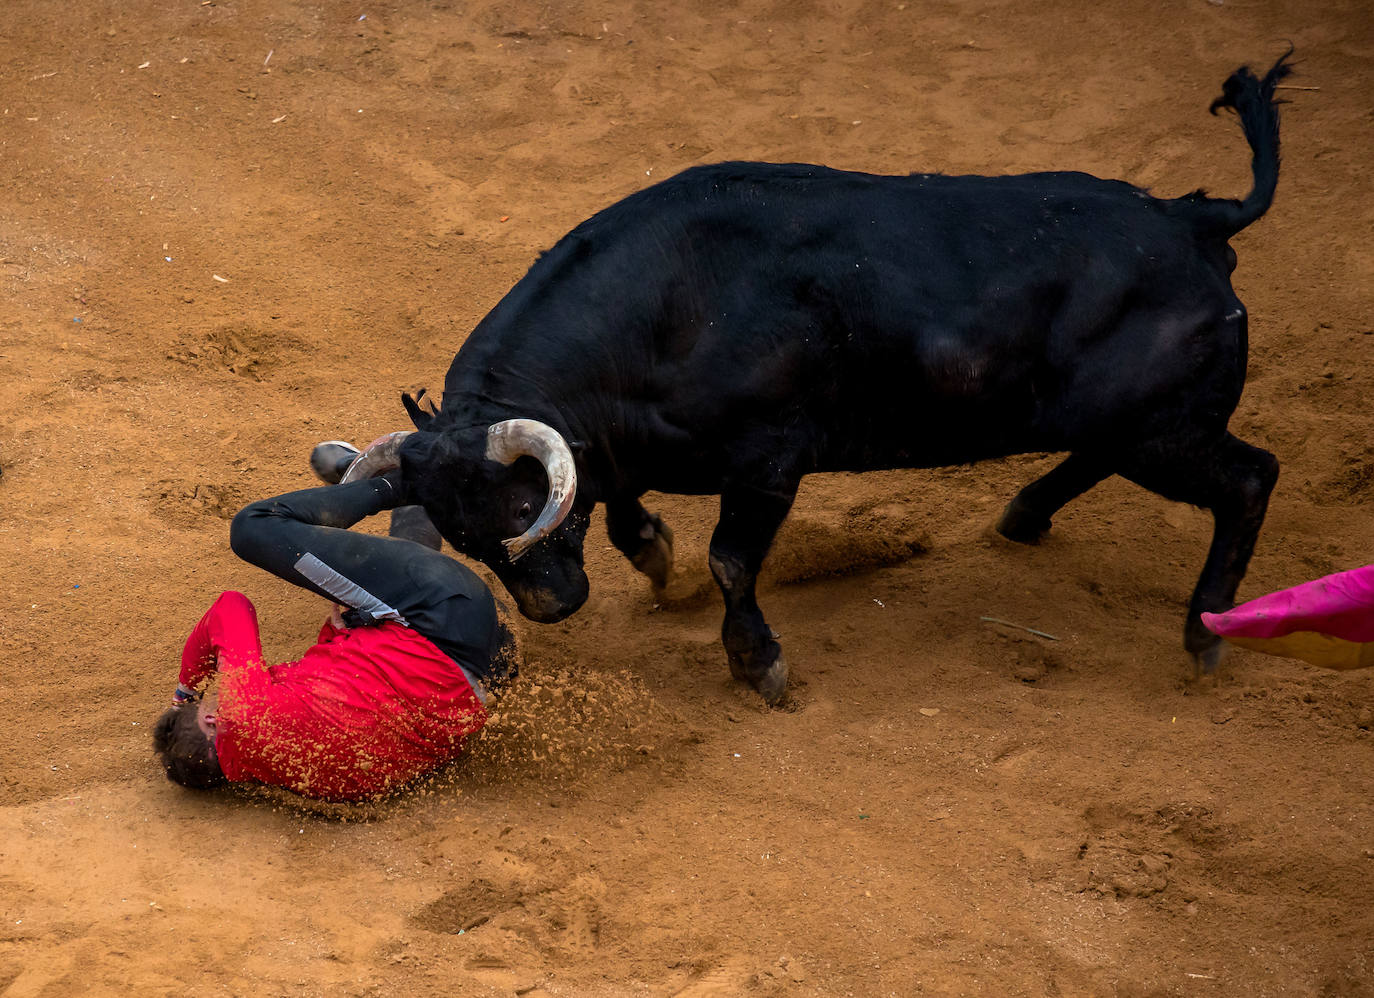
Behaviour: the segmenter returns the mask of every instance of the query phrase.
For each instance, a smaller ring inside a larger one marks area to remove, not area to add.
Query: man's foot
[[[332,440],[319,443],[313,449],[310,456],[310,467],[319,479],[329,484],[338,484],[344,474],[355,459],[359,456],[360,452],[356,447],[344,441]]]

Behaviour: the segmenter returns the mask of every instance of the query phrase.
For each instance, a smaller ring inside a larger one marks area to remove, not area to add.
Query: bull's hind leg
[[[1009,503],[996,526],[997,531],[1009,540],[1025,544],[1037,544],[1050,529],[1053,515],[1066,504],[1089,490],[1111,475],[1112,471],[1096,459],[1077,453],[1072,453],[1050,472],[1025,486]]]
[[[658,515],[647,512],[636,497],[619,497],[606,502],[607,529],[610,540],[630,561],[635,568],[648,577],[656,590],[665,588],[672,572],[674,551],[673,546],[673,533]]]
[[[1245,443],[1227,433],[1209,446],[1181,448],[1160,448],[1127,457],[1119,471],[1125,477],[1162,496],[1206,508],[1214,515],[1214,532],[1207,559],[1191,599],[1184,628],[1184,645],[1197,664],[1210,674],[1221,658],[1221,639],[1207,630],[1200,617],[1201,612],[1220,612],[1230,609],[1251,557],[1279,471],[1278,461],[1271,453]]]
[[[722,638],[733,677],[749,682],[770,705],[778,701],[786,690],[787,668],[778,645],[758,606],[755,594],[756,579],[764,558],[793,501],[795,490],[779,493],[734,487],[721,495],[721,517],[710,542],[709,565],[726,602]]]

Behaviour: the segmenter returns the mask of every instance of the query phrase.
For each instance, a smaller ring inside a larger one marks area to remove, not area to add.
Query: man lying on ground
[[[465,739],[485,724],[487,692],[514,677],[518,663],[514,643],[489,590],[466,566],[440,553],[440,537],[420,507],[406,505],[399,471],[300,491],[252,503],[235,516],[229,540],[237,556],[337,604],[313,644],[299,660],[268,667],[264,662],[254,606],[241,592],[224,592],[200,620],[186,642],[173,704],[154,725],[154,749],[172,782],[204,790],[229,782],[258,782],[329,800],[355,800],[378,796],[403,785],[460,755]],[[333,440],[317,447],[310,463],[323,478],[337,483],[359,451]],[[392,509],[391,537],[372,536],[347,529],[365,517]],[[218,704],[202,702],[199,690],[218,672]]]

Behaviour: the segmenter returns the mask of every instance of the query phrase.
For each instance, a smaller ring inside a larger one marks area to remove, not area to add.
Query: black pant
[[[420,507],[402,507],[393,513],[390,538],[347,530],[363,518],[394,507],[396,493],[389,481],[375,478],[345,484],[315,487],[255,502],[238,512],[231,525],[230,544],[237,556],[283,579],[352,609],[344,618],[351,626],[396,619],[425,637],[485,685],[509,678],[515,673],[509,634],[498,620],[494,598],[481,580],[463,564],[438,552],[439,535]]]

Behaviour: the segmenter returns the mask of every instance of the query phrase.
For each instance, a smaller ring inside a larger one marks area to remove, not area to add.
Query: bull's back
[[[1085,421],[1105,418],[1092,387],[1115,370],[1130,372],[1119,397],[1147,391],[1151,312],[1219,310],[1230,286],[1223,266],[1206,260],[1186,220],[1131,185],[1072,172],[1001,177],[877,176],[811,166],[744,163],[695,168],[627,198],[581,224],[541,259],[477,329],[449,372],[466,380],[509,376],[561,400],[579,431],[614,420],[617,447],[708,468],[725,468],[744,450],[804,443],[813,471],[944,464],[1021,450],[1061,448],[1074,433],[1075,406]]]
[[[1010,177],[877,177],[804,167],[733,169],[728,165],[681,178],[696,183],[701,213],[683,228],[691,245],[712,250],[703,285],[685,282],[692,301],[678,300],[672,342],[659,343],[660,356],[672,356],[656,386],[673,423],[706,427],[719,439],[750,423],[795,435],[809,431],[817,470],[951,463],[1020,450],[1059,447],[1078,430],[1069,415],[1084,366],[1116,367],[1134,379],[1118,393],[1124,405],[1132,392],[1149,392],[1147,360],[1155,349],[1148,317],[1155,312],[1206,311],[1228,281],[1199,257],[1190,228],[1159,202],[1126,184],[1073,173]],[[1102,418],[1102,407],[1086,396],[1081,405],[1085,418]]]

